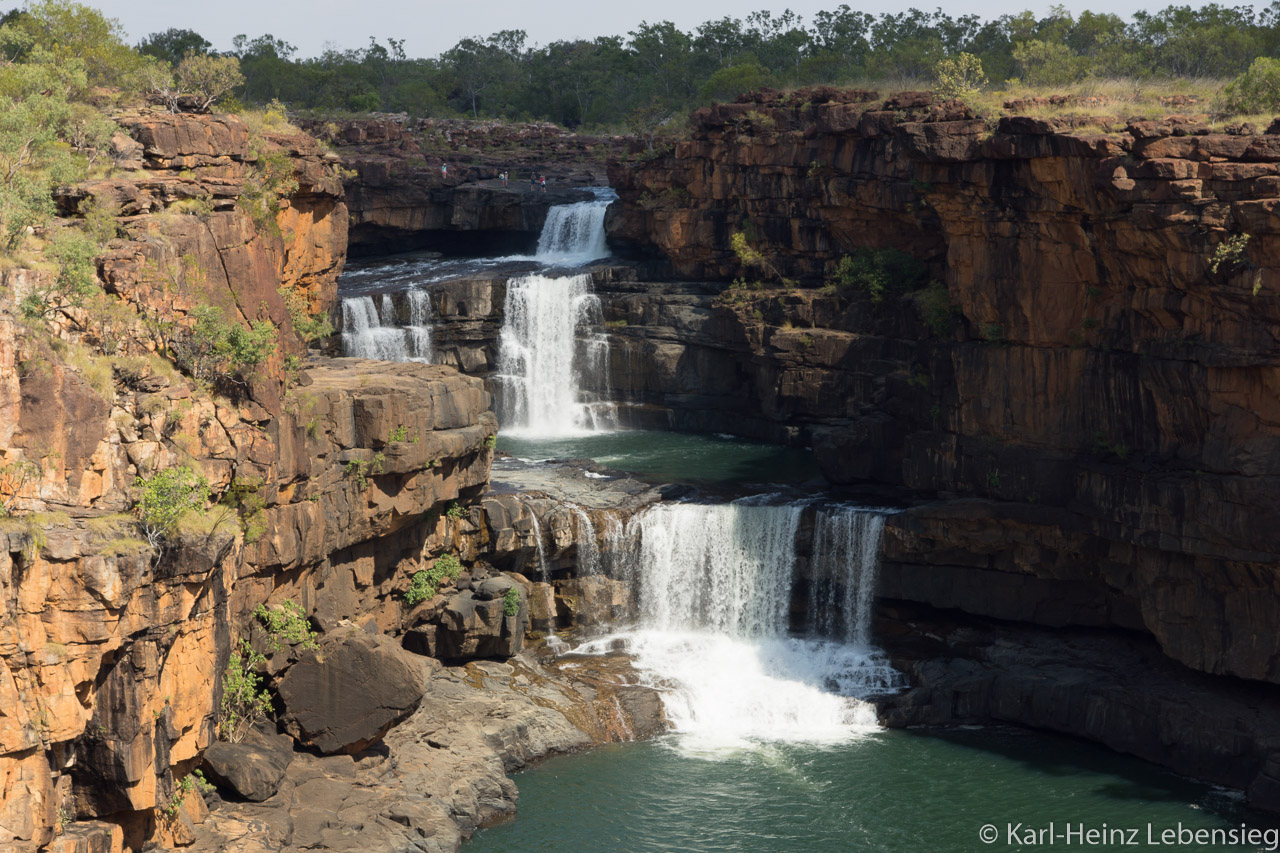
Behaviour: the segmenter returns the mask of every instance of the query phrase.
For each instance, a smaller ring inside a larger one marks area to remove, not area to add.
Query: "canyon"
[[[59,212],[70,221],[101,203],[116,210],[117,236],[96,264],[106,294],[129,308],[123,346],[108,355],[93,317],[70,312],[47,333],[21,321],[14,302],[0,310],[0,443],[6,458],[39,461],[0,547],[0,849],[110,852],[154,843],[193,850],[402,849],[453,851],[474,831],[515,811],[512,772],[544,757],[691,725],[645,678],[646,660],[670,654],[648,631],[696,623],[773,642],[837,636],[884,649],[848,663],[881,726],[1011,723],[1079,737],[1245,793],[1252,808],[1280,812],[1280,650],[1273,499],[1280,482],[1280,374],[1277,370],[1280,134],[1213,128],[1193,117],[979,117],[958,101],[821,88],[786,94],[767,90],[695,112],[688,137],[651,152],[631,139],[582,137],[548,127],[383,119],[304,124],[308,133],[256,131],[234,116],[125,115],[111,151],[123,174],[59,191]],[[494,451],[502,436],[548,422],[562,431],[626,428],[737,436],[804,449],[817,471],[762,504],[745,485],[664,485],[584,458],[533,465]],[[239,324],[271,321],[279,349],[231,396],[176,372],[144,329],[148,318],[190,325],[198,305],[216,305]],[[149,471],[195,464],[227,500],[156,554],[134,533],[130,492]],[[220,741],[228,669],[251,647],[279,718]],[[891,248],[918,260],[926,273],[914,291],[879,293],[840,283],[843,257]],[[571,206],[601,212],[607,244],[555,269],[537,238]],[[239,204],[265,150],[286,155],[296,184],[266,220]],[[747,542],[752,572],[700,593],[698,573]],[[515,334],[553,282],[568,283],[552,308],[568,325]],[[343,331],[310,347],[294,330],[298,302]],[[508,257],[414,280],[443,253]],[[548,194],[494,181],[503,167],[551,174]],[[556,651],[625,625],[641,633],[580,656]],[[5,270],[5,287],[20,298],[43,272]],[[829,560],[867,547],[875,556],[840,575]],[[536,370],[527,352],[556,345],[569,354]],[[203,796],[182,785],[199,767],[220,790]],[[680,533],[701,544],[665,554],[656,544]],[[270,627],[294,612],[305,627],[289,637]],[[376,257],[408,251],[397,279]],[[427,571],[437,578],[417,602],[405,595]],[[556,383],[579,390],[536,411]],[[735,234],[764,261],[733,250]]]
[[[810,447],[828,483],[888,490],[911,504],[887,523],[880,582],[886,648],[923,685],[883,704],[889,725],[1002,719],[1083,736],[1249,792],[1252,804],[1274,809],[1274,706],[1277,542],[1268,518],[1277,481],[1275,203],[1278,136],[1238,127],[1221,133],[1195,117],[1131,120],[1102,116],[977,118],[965,105],[914,92],[883,99],[872,93],[820,89],[789,94],[768,92],[694,113],[691,137],[652,157],[611,165],[610,182],[620,197],[606,220],[614,259],[589,269],[610,341],[604,389],[626,425],[734,434]],[[487,272],[424,287],[432,296],[437,359],[480,377],[494,375],[508,274]],[[1080,678],[1103,677],[1103,660],[1140,649],[1149,666],[1125,669],[1119,694],[1102,688],[1053,707],[1036,698],[1037,639],[1020,665],[999,641],[1020,625],[1033,637],[1093,637],[1096,670],[1072,658]],[[864,248],[900,250],[920,260],[946,293],[923,289],[877,302],[866,292],[827,286],[839,259]],[[943,638],[927,655],[953,662],[950,674],[918,661],[920,634]],[[747,267],[729,245],[738,232],[773,270]],[[1137,725],[1127,708],[1138,701],[1163,709],[1157,723]],[[1220,248],[1247,234],[1247,249],[1235,262],[1214,263]],[[1204,690],[1233,699],[1186,704]]]

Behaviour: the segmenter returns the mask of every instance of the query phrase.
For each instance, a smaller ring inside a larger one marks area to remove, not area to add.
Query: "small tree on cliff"
[[[160,470],[149,477],[137,477],[133,485],[140,490],[135,508],[148,543],[156,552],[158,562],[163,553],[163,546],[174,536],[179,521],[186,513],[202,509],[209,502],[210,488],[204,476],[185,465]]]
[[[220,99],[244,82],[239,59],[233,56],[218,56],[189,52],[174,70],[163,60],[147,57],[143,69],[143,77],[149,91],[163,100],[171,113],[179,113],[186,107],[197,113],[207,112]]]

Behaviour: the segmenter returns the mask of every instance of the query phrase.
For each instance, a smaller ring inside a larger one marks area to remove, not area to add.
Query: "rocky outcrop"
[[[634,679],[625,660],[614,658],[545,667],[526,654],[504,662],[474,662],[458,668],[440,668],[435,661],[420,707],[406,722],[391,730],[381,748],[350,756],[317,757],[299,753],[278,793],[260,804],[221,803],[199,830],[191,851],[311,849],[341,851],[378,849],[454,853],[478,826],[515,814],[516,788],[506,774],[547,756],[662,731],[661,707],[653,691],[627,684]]]
[[[204,769],[209,781],[238,798],[254,802],[266,800],[278,791],[293,756],[293,746],[290,738],[282,738],[285,742],[282,749],[279,745],[253,742],[231,743],[219,741],[209,746],[202,755]]]
[[[1116,750],[1155,762],[1188,776],[1247,791],[1251,806],[1274,811],[1280,808],[1274,755],[1280,754],[1280,698],[1270,686],[1200,674],[1169,660],[1154,642],[1129,635],[1079,629],[1051,631],[942,614],[928,609],[892,606],[884,608],[876,627],[896,666],[911,677],[911,689],[877,700],[881,720],[891,727],[999,722],[1017,724],[1096,741]]]
[[[338,753],[357,754],[380,740],[391,727],[406,718],[417,708],[423,694],[427,671],[418,658],[404,651],[387,637],[358,633],[345,637],[327,638],[323,644],[290,668],[277,684],[282,705],[280,723],[299,743],[313,747],[325,755]]]

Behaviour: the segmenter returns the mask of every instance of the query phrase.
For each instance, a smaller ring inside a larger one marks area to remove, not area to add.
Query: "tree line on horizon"
[[[291,43],[270,34],[236,37],[229,51],[218,51],[196,31],[175,28],[150,34],[131,47],[117,21],[72,0],[28,0],[27,5],[0,17],[0,60],[23,60],[29,43],[44,42],[82,62],[91,82],[122,84],[165,94],[174,107],[189,94],[191,76],[236,83],[222,109],[280,102],[292,110],[328,114],[380,112],[551,121],[566,127],[617,128],[642,115],[668,115],[767,86],[789,88],[818,84],[851,85],[873,81],[887,87],[926,88],[936,85],[941,64],[959,59],[999,89],[1066,87],[1092,80],[1188,80],[1217,89],[1255,64],[1256,91],[1280,105],[1280,0],[1258,11],[1249,6],[1170,6],[1156,12],[1137,12],[1128,20],[1109,13],[1072,13],[1057,5],[1041,18],[1029,11],[991,19],[917,10],[874,15],[842,5],[806,19],[789,10],[719,18],[685,31],[670,22],[643,23],[627,34],[532,44],[520,29],[464,38],[437,57],[409,57],[403,39],[370,40],[366,46],[302,57]]]
[[[942,59],[968,53],[979,59],[988,79],[1037,87],[1068,85],[1092,78],[1230,78],[1243,73],[1257,57],[1280,58],[1280,0],[1257,12],[1250,6],[1170,6],[1158,12],[1136,12],[1129,21],[1110,13],[1081,12],[1077,17],[1058,5],[1041,18],[1028,11],[991,19],[914,9],[875,16],[843,5],[805,19],[789,10],[719,18],[685,32],[670,22],[643,23],[627,34],[534,45],[520,29],[464,38],[436,58],[407,56],[403,40],[391,38],[349,50],[330,49],[315,57],[300,57],[294,45],[272,35],[237,36],[228,54],[238,58],[245,81],[237,96],[245,103],[265,103],[277,99],[294,109],[327,112],[406,112],[413,115],[452,115],[550,121],[569,127],[619,125],[637,109],[658,105],[674,111],[732,97],[750,89],[875,81],[928,81]],[[172,29],[143,38],[139,51],[176,63],[189,52],[210,53],[213,45],[192,30]]]

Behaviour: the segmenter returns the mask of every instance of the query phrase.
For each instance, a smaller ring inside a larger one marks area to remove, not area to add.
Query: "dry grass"
[[[1074,115],[1114,120],[1093,122],[1080,128],[1109,132],[1120,131],[1129,119],[1160,119],[1174,115],[1197,118],[1214,127],[1247,122],[1255,125],[1260,133],[1274,117],[1270,114],[1248,115],[1227,115],[1222,112],[1222,93],[1229,78],[1089,78],[1072,84],[1049,86],[1032,86],[1013,81],[991,84],[975,95],[961,99],[981,117],[1019,115],[1040,118],[1055,118]],[[839,87],[877,91],[883,98],[904,91],[932,91],[933,80],[909,77],[883,79],[859,79],[840,82]],[[1059,103],[1034,103],[1005,107],[1007,102],[1055,98],[1066,96]]]

